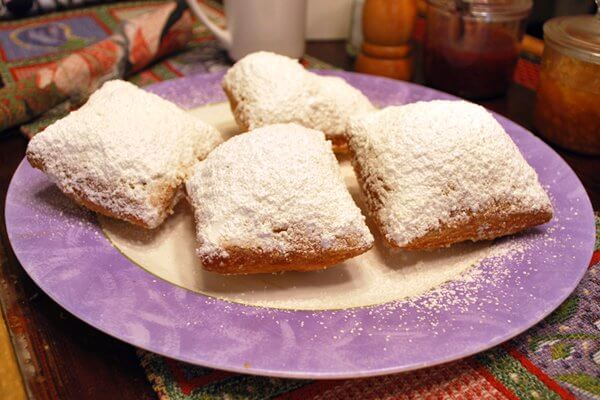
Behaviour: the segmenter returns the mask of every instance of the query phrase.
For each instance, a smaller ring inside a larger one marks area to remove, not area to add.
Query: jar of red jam
[[[544,25],[544,37],[545,43],[534,115],[534,122],[537,130],[546,139],[562,147],[582,153],[600,155],[600,12],[596,15],[554,18]]]
[[[496,97],[505,93],[510,83],[518,58],[526,20],[532,6],[532,0],[427,0],[426,29],[424,44],[424,74],[426,82],[429,86],[469,99],[480,99]]]

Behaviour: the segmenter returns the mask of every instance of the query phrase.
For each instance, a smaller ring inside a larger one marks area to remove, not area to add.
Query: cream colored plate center
[[[185,200],[178,205],[175,213],[159,228],[151,231],[109,218],[99,217],[102,228],[109,239],[117,249],[134,262],[151,273],[167,281],[190,290],[218,298],[250,305],[289,309],[315,310],[338,309],[373,305],[418,295],[451,280],[459,278],[464,272],[495,252],[491,242],[467,243],[432,252],[392,252],[385,248],[378,238],[375,247],[367,253],[323,271],[239,276],[225,276],[204,271],[194,252],[195,244],[194,225],[191,209]],[[228,137],[238,132],[227,103],[219,103],[191,110],[192,114],[213,125]],[[351,166],[348,160],[341,160],[341,168],[350,192],[361,207],[358,185]]]

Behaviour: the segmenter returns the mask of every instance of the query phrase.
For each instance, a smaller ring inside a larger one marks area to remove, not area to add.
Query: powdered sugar
[[[293,124],[280,124],[266,127],[232,138],[214,150],[203,162],[199,163],[187,184],[187,190],[195,210],[199,244],[198,253],[202,258],[227,257],[226,247],[234,247],[255,249],[282,254],[298,250],[304,241],[327,250],[343,249],[347,244],[348,238],[352,238],[357,247],[369,247],[373,240],[358,207],[354,203],[341,178],[337,162],[331,150],[331,143],[326,141],[322,133]]]
[[[116,80],[106,83],[92,95],[85,105],[52,125],[32,139],[28,147],[27,155],[32,163],[42,165],[44,170],[63,192],[97,205],[124,219],[132,219],[150,228],[158,226],[167,215],[170,208],[178,199],[177,192],[193,164],[206,156],[211,149],[221,142],[221,135],[215,129],[186,113],[175,105],[153,94],[148,93],[127,82]]]
[[[338,77],[322,77],[306,71],[296,60],[283,56],[266,52],[258,52],[245,57],[237,63],[228,71],[223,80],[223,87],[235,104],[233,112],[238,124],[244,129],[250,130],[270,124],[292,122],[298,123],[304,126],[325,132],[328,138],[343,138],[348,118],[375,110],[369,100],[358,90],[354,88]]]
[[[513,252],[514,242],[504,243],[479,242],[458,244],[447,248],[430,251],[412,251],[392,250],[379,244],[365,253],[324,270],[308,272],[288,272],[281,274],[224,275],[211,273],[203,269],[194,251],[196,244],[192,211],[183,203],[176,208],[175,214],[157,229],[149,231],[126,223],[108,218],[100,218],[101,226],[113,245],[129,258],[154,275],[190,290],[225,300],[256,306],[284,309],[303,310],[331,310],[370,306],[416,298],[435,288],[436,293],[430,295],[427,305],[435,306],[439,303],[463,304],[468,302],[469,290],[459,300],[446,290],[445,283],[453,281],[455,291],[464,285],[481,285],[481,275],[487,267],[481,267],[482,263],[489,265],[493,256],[503,260],[509,252]],[[502,279],[501,272],[508,272],[505,268],[493,274],[497,283]],[[451,297],[442,303],[440,296]],[[177,268],[173,268],[173,259],[177,264]],[[347,172],[352,172],[348,165]]]
[[[433,251],[392,251],[383,245],[381,237],[377,237],[374,247],[367,252],[323,271],[303,272],[288,272],[281,274],[222,275],[205,271],[195,254],[196,242],[192,212],[183,201],[174,214],[158,229],[149,231],[106,218],[100,220],[105,232],[115,246],[129,258],[152,273],[176,285],[217,298],[252,305],[290,309],[319,310],[347,309],[333,317],[347,319],[349,327],[346,333],[323,331],[315,332],[320,337],[329,334],[345,337],[349,334],[376,336],[381,328],[400,315],[417,312],[422,325],[431,325],[432,334],[442,333],[449,325],[437,326],[437,315],[447,309],[457,310],[460,318],[468,318],[475,308],[489,303],[500,309],[509,310],[512,304],[503,297],[507,287],[520,287],[520,276],[526,277],[542,266],[551,265],[551,255],[544,246],[554,246],[554,225],[562,223],[558,217],[541,230],[535,229],[493,242],[464,243]],[[221,127],[228,132],[233,118],[226,102],[194,111],[212,125]],[[354,172],[347,159],[341,159],[340,169],[348,189],[360,206],[364,210]],[[391,302],[371,309],[372,324],[367,324],[355,316],[355,310],[347,308],[379,304],[385,302]],[[392,331],[401,333],[417,327],[413,320],[402,319]],[[472,326],[480,330],[479,317],[484,324],[490,316],[483,311],[477,314]],[[548,254],[548,262],[532,263],[531,258],[535,253]],[[323,329],[333,323],[322,313],[307,314],[312,318],[323,319]],[[260,318],[266,321],[277,317],[280,311],[260,313]],[[219,303],[237,313],[239,309],[227,303]],[[229,201],[224,196],[221,203]],[[174,260],[178,268],[172,268]]]
[[[551,205],[547,195],[539,183],[535,171],[529,166],[502,127],[484,108],[467,102],[437,100],[392,107],[351,120],[349,131],[350,146],[355,153],[355,163],[362,172],[367,202],[382,223],[385,236],[400,246],[405,245],[444,224],[454,224],[467,219],[469,213],[475,213],[499,201],[510,204],[509,213],[551,211]]]

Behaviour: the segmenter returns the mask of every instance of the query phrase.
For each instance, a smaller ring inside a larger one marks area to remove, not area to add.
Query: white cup
[[[269,51],[295,58],[299,58],[304,54],[305,44],[306,9],[306,0],[224,0],[224,6],[227,23],[227,30],[222,29],[211,22],[195,0],[186,0],[191,10],[209,29],[228,52],[232,60],[238,60],[248,54],[258,51]]]

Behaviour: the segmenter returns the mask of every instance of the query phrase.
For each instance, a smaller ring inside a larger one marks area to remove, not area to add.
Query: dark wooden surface
[[[27,142],[17,131],[13,131],[0,135],[0,244],[0,301],[12,338],[24,382],[30,398],[41,399],[152,399],[156,398],[136,357],[135,348],[110,337],[76,319],[51,300],[29,279],[16,259],[7,240],[4,218],[4,203],[9,182],[18,164],[23,158]],[[480,103],[485,106],[506,116],[532,130],[530,113],[535,95],[525,88],[514,85],[505,97]],[[595,209],[600,209],[600,158],[583,156],[561,150],[557,150],[575,171],[588,191]],[[321,42],[308,44],[308,54],[344,69],[352,69],[352,60],[346,55],[343,42]]]

